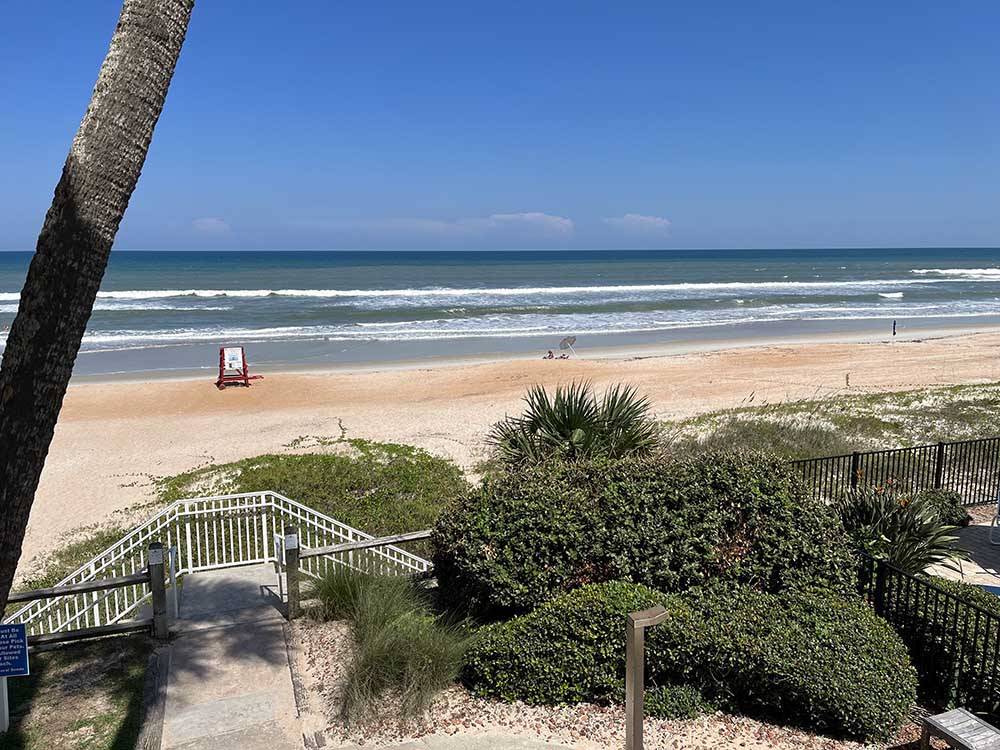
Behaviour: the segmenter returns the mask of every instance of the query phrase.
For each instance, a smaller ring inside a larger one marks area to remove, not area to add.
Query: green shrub
[[[548,602],[529,614],[489,627],[469,655],[462,679],[479,695],[537,703],[622,700],[626,613],[661,603],[668,611],[666,622],[647,631],[647,676],[654,685],[683,685],[703,696],[703,705],[719,705],[751,716],[788,722],[834,734],[863,738],[884,738],[902,723],[915,699],[915,677],[904,646],[890,628],[860,601],[843,599],[830,594],[768,594],[744,588],[689,591],[681,595],[660,594],[640,585],[617,582],[586,586]],[[681,695],[666,689],[661,698],[664,711],[681,709]]]
[[[545,463],[488,477],[437,522],[433,541],[436,570],[444,594],[475,609],[508,612],[527,611],[556,594],[589,583],[622,579],[643,583],[662,591],[679,591],[714,579],[741,583],[767,591],[824,586],[847,590],[853,587],[854,565],[848,543],[834,514],[824,505],[813,500],[779,459],[758,453],[712,453],[670,462],[651,458]]]
[[[925,503],[936,511],[942,524],[959,527],[968,526],[972,519],[966,508],[962,504],[961,494],[954,490],[942,489],[925,489],[915,495],[915,499]]]
[[[929,496],[906,497],[884,488],[865,488],[850,492],[837,500],[835,504],[843,525],[856,547],[872,557],[885,560],[900,569],[913,574],[921,573],[932,565],[939,564],[958,569],[958,561],[968,559],[968,553],[955,545],[954,527],[941,522],[938,509]]]
[[[495,425],[487,438],[500,460],[520,468],[525,462],[539,462],[554,458],[572,459],[596,457],[618,457],[649,454],[658,444],[659,429],[652,417],[648,398],[639,396],[634,387],[617,384],[610,387],[599,399],[590,383],[573,383],[568,386],[558,386],[551,397],[543,386],[532,386],[525,397],[526,409],[522,415],[506,418]]]
[[[349,525],[375,535],[401,533],[430,527],[446,504],[469,489],[460,468],[450,461],[410,446],[369,442],[364,440],[344,440],[336,443],[344,452],[337,454],[263,455],[227,464],[209,466],[160,480],[160,494],[164,501],[209,494],[224,494],[273,490]]]
[[[351,622],[356,648],[348,673],[341,708],[342,717],[349,722],[362,722],[395,713],[403,717],[417,715],[427,707],[435,693],[454,682],[461,668],[470,637],[465,627],[440,620],[431,611],[427,594],[406,578],[374,576],[338,566],[330,571],[324,578],[311,584],[306,595],[320,601],[312,613],[323,619],[345,619]]]
[[[649,671],[661,679],[694,685],[719,705],[755,717],[793,723],[839,736],[884,739],[903,723],[916,698],[916,677],[905,647],[896,634],[860,600],[843,598],[826,592],[771,594],[746,589],[694,592],[687,597],[691,619],[676,618],[650,632]]]
[[[697,688],[687,685],[668,684],[653,687],[645,693],[645,713],[654,718],[673,720],[674,719],[693,719],[706,714],[714,713],[717,709],[713,703],[705,698]]]
[[[584,587],[545,604],[527,615],[483,628],[467,658],[462,680],[477,694],[509,701],[520,700],[533,705],[599,701],[622,701],[624,697],[624,647],[625,617],[628,612],[646,609],[667,600],[665,596],[643,586],[622,582],[611,582]],[[669,600],[680,607],[680,601]]]

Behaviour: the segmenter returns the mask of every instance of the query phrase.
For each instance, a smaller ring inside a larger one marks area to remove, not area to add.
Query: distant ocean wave
[[[85,350],[109,350],[178,343],[237,341],[241,342],[293,340],[362,341],[426,341],[474,338],[533,337],[561,334],[589,335],[656,332],[679,329],[802,320],[825,321],[850,321],[929,318],[952,319],[995,316],[998,312],[995,302],[953,302],[939,304],[875,303],[868,305],[840,305],[792,304],[766,305],[750,309],[738,306],[724,309],[595,313],[498,313],[469,318],[440,317],[428,319],[348,323],[262,326],[216,325],[165,328],[152,330],[130,329],[93,331],[86,334],[83,342]]]
[[[976,281],[1000,281],[1000,268],[928,268],[924,269],[912,269],[911,273],[924,276],[931,275],[953,277],[957,279]]]
[[[827,281],[741,281],[719,282],[684,282],[665,284],[638,284],[559,286],[489,287],[437,287],[390,289],[203,289],[120,290],[98,292],[98,300],[142,300],[180,298],[226,298],[249,299],[277,297],[306,298],[424,298],[553,296],[609,294],[692,292],[774,292],[832,290],[861,290],[876,291],[887,287],[935,284],[955,281],[1000,280],[1000,268],[997,276],[988,278],[946,279],[886,279]],[[19,293],[0,293],[0,301],[19,301]],[[913,273],[925,273],[920,268]],[[935,269],[927,269],[926,273],[931,273]]]
[[[188,306],[164,304],[142,304],[114,303],[97,301],[93,307],[93,311],[129,312],[168,311],[212,312],[231,311],[233,306]],[[0,304],[0,313],[17,313],[18,304]]]

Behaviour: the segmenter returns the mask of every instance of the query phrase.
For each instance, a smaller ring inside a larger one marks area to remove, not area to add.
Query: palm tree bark
[[[80,344],[107,264],[113,241],[141,172],[187,30],[194,0],[126,0],[86,113],[74,139],[37,242],[16,315],[9,332],[0,369],[0,613],[5,606],[20,555],[31,507]],[[79,476],[79,484],[86,484],[87,476]]]

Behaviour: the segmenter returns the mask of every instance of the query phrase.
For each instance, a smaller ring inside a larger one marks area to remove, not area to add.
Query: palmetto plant
[[[506,463],[538,462],[554,456],[571,459],[599,456],[618,457],[648,453],[656,447],[660,429],[652,417],[648,397],[639,396],[634,386],[619,384],[610,386],[600,399],[589,382],[575,382],[565,386],[557,386],[552,396],[543,386],[535,385],[525,395],[526,409],[521,416],[508,417],[494,425],[487,440],[495,449],[499,458]]]
[[[869,488],[848,493],[837,504],[837,509],[847,531],[859,546],[874,557],[885,560],[896,567],[913,574],[921,573],[931,566],[938,564],[957,569],[961,561],[968,559],[968,552],[954,545],[958,538],[952,532],[959,527],[941,523],[938,508],[921,496],[910,498],[884,488]]]

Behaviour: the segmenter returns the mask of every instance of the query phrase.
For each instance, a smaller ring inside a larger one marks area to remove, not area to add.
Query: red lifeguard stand
[[[242,385],[249,388],[251,380],[263,379],[262,375],[250,375],[249,373],[246,355],[244,347],[220,347],[219,354],[219,374],[215,385],[221,390],[230,385]]]

